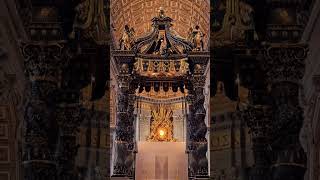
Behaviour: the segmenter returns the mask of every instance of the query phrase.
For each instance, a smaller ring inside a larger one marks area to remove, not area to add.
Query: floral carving
[[[53,81],[55,82],[59,80],[61,68],[65,66],[68,62],[70,56],[68,53],[67,48],[64,47],[64,44],[55,43],[46,45],[40,44],[34,44],[30,43],[26,44],[22,43],[21,51],[25,59],[25,74],[29,77],[31,81],[40,80]]]
[[[302,78],[304,74],[305,59],[307,54],[307,48],[303,45],[293,45],[289,46],[272,46],[268,47],[265,51],[265,58],[262,63],[265,71],[266,71],[267,77],[270,82],[278,82],[287,81],[291,82],[298,83]]]

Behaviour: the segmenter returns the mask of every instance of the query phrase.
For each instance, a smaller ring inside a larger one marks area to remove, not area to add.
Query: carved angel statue
[[[133,28],[129,29],[131,28],[127,25],[125,25],[125,28],[121,38],[119,42],[120,46],[120,49],[123,50],[131,50],[132,47],[135,41],[135,32]]]
[[[246,30],[254,30],[253,33],[254,31],[254,40],[258,40],[258,36],[255,30],[254,18],[254,10],[250,5],[246,3],[241,1],[239,4],[240,10],[240,19],[243,26],[245,26],[244,30],[242,30],[242,33],[237,33],[239,34],[243,37]]]
[[[240,15],[242,23],[247,26],[250,26],[250,28],[254,28],[253,25],[254,27],[253,21],[254,23],[253,17],[254,11],[252,7],[248,4],[244,2],[240,2],[239,4],[240,8]]]
[[[106,7],[108,7],[108,1],[100,0],[78,0],[76,1],[72,1],[76,4],[75,5],[74,11],[75,13],[72,32],[68,35],[70,39],[92,39],[95,41],[104,41],[107,33],[107,31],[110,27],[109,28],[109,23],[105,23],[107,18],[105,12],[106,11]],[[100,28],[94,28],[92,27],[97,27],[98,25]]]
[[[193,50],[196,51],[203,51],[204,45],[203,38],[205,35],[200,29],[200,28],[197,24],[194,29],[192,28],[189,29],[189,34],[188,39],[191,43],[192,41],[193,46]]]
[[[165,12],[163,7],[160,7],[158,13],[159,11],[159,16],[160,18],[164,18],[165,16]]]

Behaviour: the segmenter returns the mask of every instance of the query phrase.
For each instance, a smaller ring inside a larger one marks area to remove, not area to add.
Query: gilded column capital
[[[50,43],[33,42],[31,43],[21,43],[21,51],[24,58],[25,71],[26,75],[30,80],[31,82],[36,81],[47,81],[51,82],[58,83],[60,77],[60,73],[62,69],[66,66],[69,60],[70,56],[68,49],[65,43],[54,42]]]
[[[290,44],[286,45],[274,44],[270,44],[270,46],[266,47],[264,53],[264,58],[262,64],[262,66],[266,73],[267,79],[271,84],[282,82],[291,82],[297,84],[299,84],[304,75],[305,67],[305,59],[307,55],[308,49],[305,44]]]

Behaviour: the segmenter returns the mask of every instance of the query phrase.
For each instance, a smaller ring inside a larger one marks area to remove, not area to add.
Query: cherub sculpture
[[[129,29],[131,28],[127,25],[125,25],[125,28],[119,43],[120,45],[120,50],[131,50],[132,47],[135,41],[135,32],[133,28]]]
[[[203,38],[205,35],[205,34],[201,32],[200,28],[197,24],[194,29],[192,28],[190,28],[189,33],[188,39],[191,43],[192,41],[193,46],[193,50],[196,51],[203,51],[204,47],[203,47],[204,45]]]

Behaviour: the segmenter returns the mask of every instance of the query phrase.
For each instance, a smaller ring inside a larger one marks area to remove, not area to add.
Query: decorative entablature
[[[189,36],[187,39],[180,36],[175,32],[170,29],[173,20],[169,17],[165,16],[164,11],[161,7],[158,16],[152,19],[152,32],[144,37],[136,38],[134,29],[126,25],[119,44],[120,44],[119,50],[115,50],[111,53],[120,74],[132,75],[142,83],[145,84],[162,81],[170,82],[183,89],[192,75],[204,75],[209,63],[210,53],[204,50],[203,39],[204,34],[199,29],[199,27],[191,28]]]
[[[134,66],[134,73],[138,74],[142,76],[153,77],[158,77],[160,76],[165,77],[182,76],[186,75],[189,71],[189,65],[187,61],[187,58],[177,59],[179,60],[169,59],[148,59],[137,57]]]

